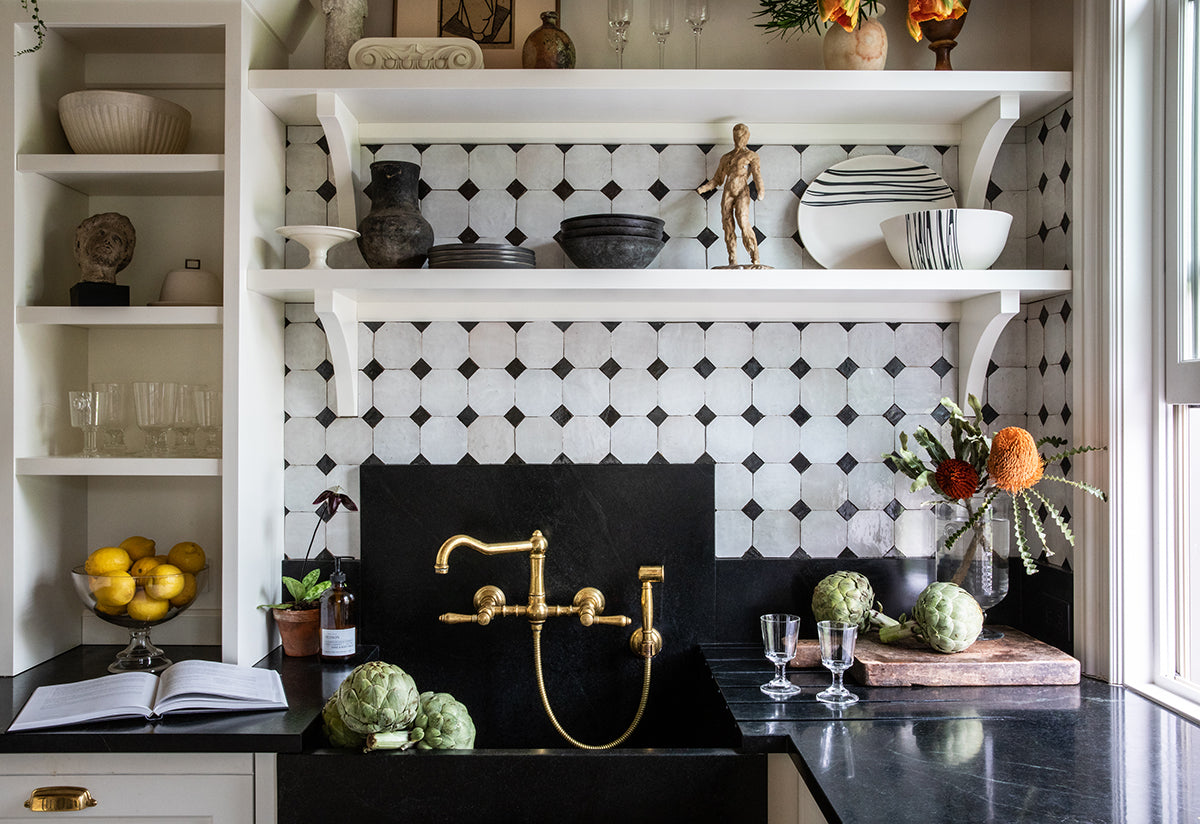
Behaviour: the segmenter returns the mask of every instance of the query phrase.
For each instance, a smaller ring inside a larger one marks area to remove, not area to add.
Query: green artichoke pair
[[[866,576],[856,572],[840,571],[823,578],[813,590],[812,609],[816,621],[838,621],[855,625],[861,633],[874,626],[879,627],[898,623],[878,610],[873,589]]]

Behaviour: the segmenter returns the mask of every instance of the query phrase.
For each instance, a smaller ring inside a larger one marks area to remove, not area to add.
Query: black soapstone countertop
[[[928,824],[932,821],[1181,824],[1200,821],[1200,726],[1128,690],[1085,677],[1078,686],[868,688],[846,681],[861,701],[838,711],[815,700],[815,694],[831,683],[826,670],[790,670],[789,677],[803,692],[787,700],[772,700],[757,688],[772,677],[773,667],[754,645],[705,645],[704,653],[718,686],[742,732],[746,751],[789,752],[830,824]]]

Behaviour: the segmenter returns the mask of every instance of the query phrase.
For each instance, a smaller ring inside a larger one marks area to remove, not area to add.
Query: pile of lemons
[[[206,557],[203,549],[194,542],[182,542],[174,545],[166,555],[156,555],[156,541],[140,536],[131,536],[117,546],[100,548],[90,553],[84,565],[84,570],[89,576],[89,586],[95,599],[95,610],[110,615],[127,615],[135,621],[152,622],[162,620],[172,606],[181,608],[190,604],[197,594],[196,574],[205,567]]]

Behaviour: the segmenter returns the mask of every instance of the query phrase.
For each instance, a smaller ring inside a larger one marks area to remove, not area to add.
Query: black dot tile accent
[[[756,239],[756,242],[760,244],[765,241],[766,237],[765,233],[756,226],[753,228]]]
[[[1038,366],[1039,373],[1044,377],[1049,365],[1047,359],[1043,356],[1040,360]]]
[[[1069,405],[1064,404],[1061,414],[1064,424],[1069,423],[1072,414]]]
[[[695,416],[700,423],[705,426],[709,425],[717,417],[715,413],[704,404],[697,412]]]
[[[847,500],[839,507],[837,511],[844,520],[849,521],[858,511],[858,509],[851,501]]]
[[[1071,169],[1069,163],[1064,162],[1059,172],[1058,178],[1065,184],[1070,176]]]
[[[413,321],[412,324],[415,329],[419,332],[423,332],[429,327],[430,323],[429,321]]]
[[[564,453],[560,453],[552,462],[552,464],[559,465],[572,465],[575,463]]]
[[[428,183],[421,178],[418,182],[417,192],[419,200],[424,200],[432,190]]]
[[[384,416],[376,407],[372,406],[361,418],[373,429],[384,419]]]
[[[564,201],[570,197],[576,190],[564,179],[552,189],[554,194]]]
[[[1072,464],[1069,457],[1061,459],[1060,465],[1064,474],[1069,475],[1071,471]]]
[[[999,368],[998,364],[995,363],[995,361],[989,359],[988,365],[985,371],[985,377],[991,377]]]
[[[466,454],[457,461],[456,465],[461,466],[478,466],[479,463],[470,453]]]
[[[600,366],[600,370],[605,376],[611,380],[620,371],[621,367],[614,359],[611,358]]]
[[[514,358],[505,368],[505,370],[511,377],[515,379],[521,375],[526,369],[525,365],[518,359]]]
[[[619,321],[603,321],[602,324],[608,332],[614,332],[620,326],[621,322]]]
[[[701,377],[706,378],[716,369],[715,365],[706,358],[702,358],[693,368]]]
[[[764,511],[763,507],[752,499],[740,510],[753,521],[757,519]]]
[[[752,358],[741,367],[743,372],[752,379],[762,372],[763,368],[759,362],[756,359]]]
[[[1071,115],[1069,111],[1064,111],[1061,121],[1061,126],[1065,132],[1067,130],[1071,121]]]
[[[519,333],[523,327],[527,323],[524,321],[508,321],[507,324],[515,333]]]
[[[895,404],[894,404],[884,413],[883,417],[894,426],[898,425],[903,418],[905,413],[902,409]]]
[[[574,368],[572,364],[564,357],[553,366],[552,370],[557,377],[561,380],[565,378]]]
[[[1049,131],[1048,127],[1043,119],[1041,126],[1038,133],[1037,138],[1039,142],[1044,144],[1048,136]]]
[[[335,462],[325,453],[315,466],[325,475],[328,476],[336,466]]]
[[[756,472],[764,465],[764,461],[756,454],[752,452],[747,458],[742,461],[742,465],[752,473]]]
[[[417,408],[410,417],[418,426],[422,426],[432,418],[431,414],[421,406]]]
[[[574,416],[564,405],[560,405],[550,416],[555,422],[564,427]]]
[[[746,550],[741,557],[742,560],[761,560],[765,557],[757,550],[752,546]]]
[[[982,408],[982,416],[985,423],[989,425],[993,423],[999,416],[998,412],[988,404],[985,404]]]
[[[510,409],[503,417],[515,428],[524,420],[526,416],[518,407],[514,405]]]
[[[857,556],[847,547],[842,549],[842,550],[837,557],[840,559],[855,559]]]
[[[1069,301],[1064,301],[1060,314],[1064,322],[1068,321],[1070,317],[1072,311],[1071,306]]]
[[[1071,364],[1071,360],[1068,354],[1064,352],[1062,357],[1058,363],[1065,374],[1069,369]]]
[[[837,371],[844,377],[848,379],[851,376],[857,371],[859,367],[851,358],[847,357],[837,368]]]
[[[1043,304],[1037,317],[1038,321],[1044,328],[1049,318],[1049,312],[1047,307]]]
[[[647,367],[647,371],[657,380],[661,378],[668,370],[668,365],[657,357],[654,362]]]
[[[891,502],[885,506],[883,511],[891,520],[895,521],[905,510],[902,504],[897,499],[893,498]]]
[[[1047,238],[1050,230],[1043,221],[1040,226],[1037,232],[1038,237],[1044,242]]]
[[[621,461],[612,454],[608,453],[600,462],[601,465],[620,465]]]
[[[504,463],[507,465],[524,465],[525,461],[521,457],[514,452]]]
[[[798,473],[802,474],[813,465],[802,453],[797,453],[789,463]]]
[[[847,404],[839,412],[836,417],[847,427],[859,417],[858,413]]]
[[[317,194],[321,197],[324,202],[329,203],[336,194],[336,188],[331,182],[327,180],[316,190]]]
[[[457,188],[458,193],[466,200],[469,201],[478,194],[481,189],[469,179]]]
[[[939,425],[944,424],[950,417],[950,412],[945,406],[939,403],[939,405],[931,412],[931,416]]]
[[[798,198],[802,198],[807,189],[808,185],[803,179],[799,179],[791,188],[791,192]]]
[[[811,508],[802,501],[797,501],[788,511],[795,516],[801,522],[811,512]]]
[[[471,228],[469,226],[457,236],[460,242],[469,244],[477,242],[480,236]]]
[[[372,333],[378,332],[381,327],[385,324],[381,321],[362,321],[363,325],[367,327]]]
[[[469,426],[473,422],[479,417],[478,413],[469,406],[467,406],[461,411],[457,417],[460,422],[465,426]]]
[[[936,374],[941,378],[944,378],[953,368],[952,364],[944,357],[940,357],[931,367]]]
[[[810,559],[811,556],[802,549],[799,547],[793,551],[789,557],[790,559],[799,560],[803,560]]]
[[[315,371],[325,380],[328,381],[333,377],[334,371],[333,366],[329,360],[324,360],[316,367]]]
[[[1049,412],[1045,406],[1046,405],[1042,405],[1038,411],[1037,416],[1040,422],[1044,427],[1049,417]]]
[[[621,417],[620,413],[615,408],[610,405],[599,416],[604,423],[611,428]]]
[[[505,235],[505,239],[513,246],[520,246],[528,237],[525,233],[518,228],[514,228]]]
[[[369,380],[373,381],[383,373],[384,369],[380,363],[373,358],[361,371],[367,376]]]
[[[329,148],[326,136],[322,135],[316,142],[315,145],[323,151],[327,155],[329,155]]]
[[[751,404],[742,414],[741,417],[753,426],[763,419],[766,416]]]
[[[1046,506],[1044,504],[1040,504],[1036,512],[1036,516],[1039,520],[1044,522],[1048,515],[1048,511]]]
[[[695,464],[704,465],[715,465],[716,462],[714,458],[706,452],[703,452],[694,462]]]
[[[704,247],[706,249],[710,248],[719,238],[711,229],[706,226],[697,237],[696,239],[699,240]]]
[[[363,462],[362,465],[367,466],[382,466],[385,462],[372,452]]]
[[[801,379],[811,371],[811,368],[803,358],[799,358],[789,367],[790,371],[799,379]]]
[[[670,189],[660,180],[656,180],[650,187],[648,191],[657,201],[662,201],[664,197],[670,193]]]
[[[410,370],[418,379],[422,379],[432,371],[432,367],[422,359],[418,359],[413,365]]]
[[[648,419],[657,426],[661,426],[664,421],[669,417],[665,410],[658,406],[657,406],[646,415]]]
[[[518,180],[514,179],[506,188],[506,190],[514,199],[518,199],[529,190]]]
[[[892,378],[896,378],[905,367],[902,361],[900,361],[898,357],[894,357],[884,366],[884,371],[888,373]]]
[[[843,473],[847,475],[859,464],[858,460],[854,458],[851,454],[847,452],[835,463]]]
[[[648,464],[657,465],[664,465],[670,462],[660,453],[656,452],[647,462]]]
[[[615,181],[609,181],[600,191],[611,201],[617,197],[623,190]]]
[[[1060,229],[1065,232],[1069,229],[1070,225],[1070,219],[1068,215],[1064,213],[1063,217],[1059,225]]]
[[[324,428],[328,428],[337,417],[335,413],[328,407],[325,407],[316,417],[317,422]]]
[[[419,466],[427,466],[432,465],[430,461],[423,455],[417,455],[411,462],[410,460],[410,465]]]
[[[802,426],[812,417],[802,405],[798,405],[789,415],[798,425]]]
[[[1003,192],[993,181],[989,181],[985,196],[989,202],[994,202]]]
[[[471,358],[467,358],[459,366],[457,371],[468,379],[479,370],[478,366]]]

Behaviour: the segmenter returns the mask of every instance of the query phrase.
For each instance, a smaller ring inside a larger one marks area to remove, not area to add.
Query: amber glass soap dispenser
[[[320,642],[322,659],[342,661],[347,660],[356,653],[357,638],[354,611],[354,596],[345,585],[346,576],[340,567],[341,557],[335,557],[335,570],[330,577],[331,585],[321,597],[320,606]]]

